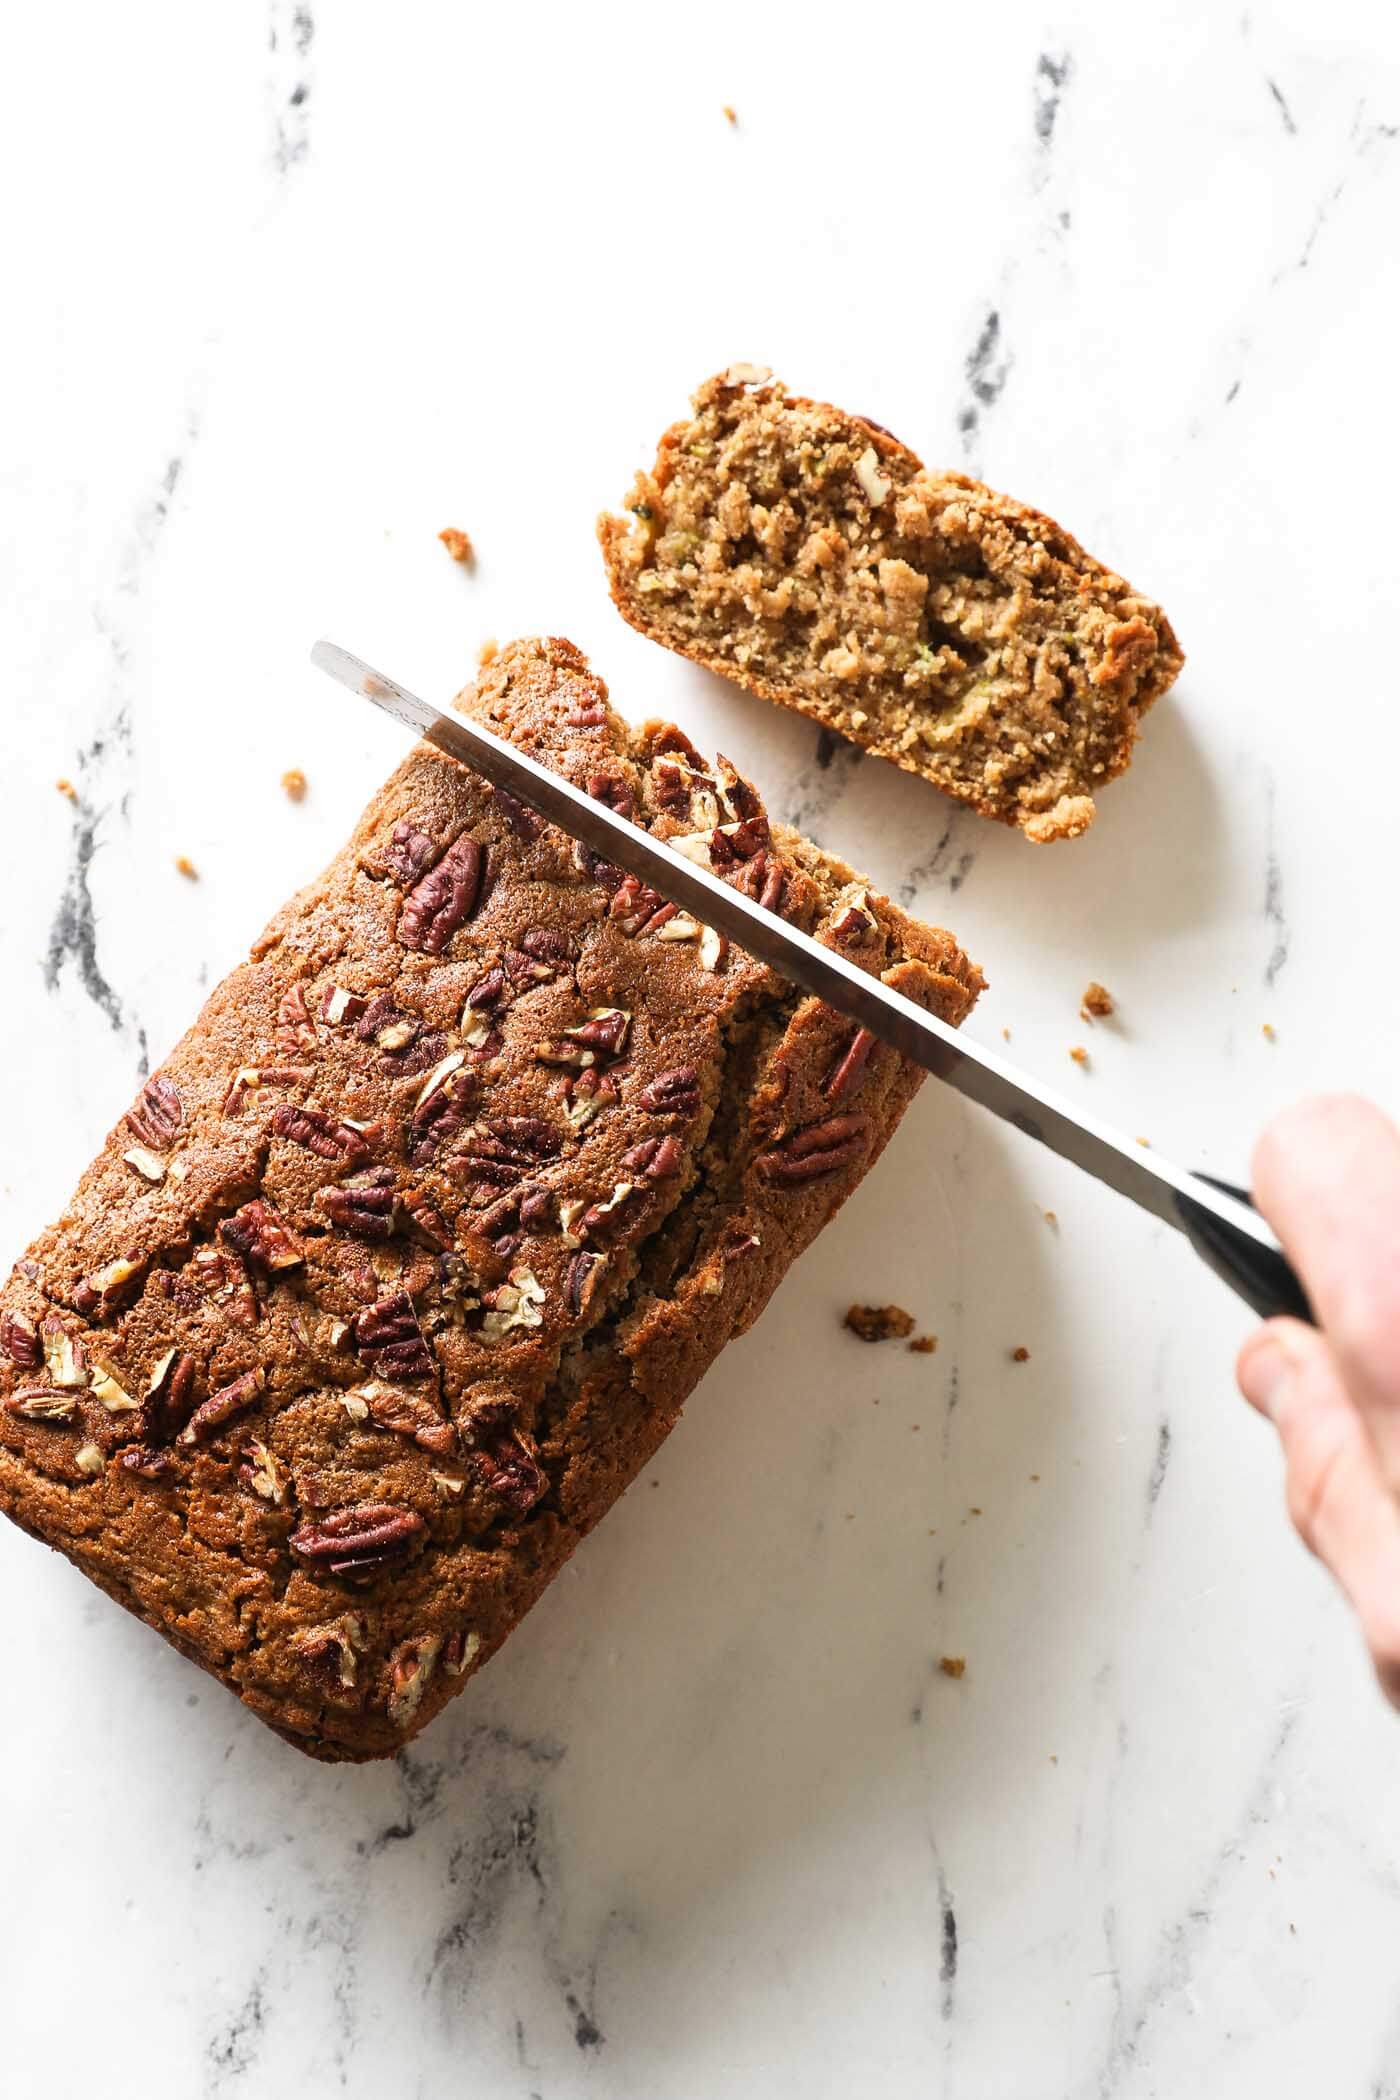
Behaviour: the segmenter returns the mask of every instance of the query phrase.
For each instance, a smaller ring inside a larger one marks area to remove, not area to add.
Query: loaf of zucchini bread
[[[622,513],[598,521],[613,597],[624,617],[644,634],[768,699],[795,709],[1039,843],[1081,834],[1092,820],[1098,790],[1128,765],[1143,714],[1179,673],[1183,659],[1167,616],[1089,555],[1053,520],[957,472],[932,471],[877,423],[789,394],[762,368],[735,365],[698,389],[691,416],[663,434],[652,471],[637,476]]]
[[[420,745],[374,799],[342,854],[275,918],[109,1137],[59,1220],[15,1267],[0,1304],[0,1507],[217,1677],[293,1744],[326,1760],[387,1756],[422,1727],[504,1640],[580,1540],[653,1453],[707,1365],[759,1313],[783,1273],[879,1156],[921,1076],[897,1056],[434,750]],[[708,766],[674,724],[628,728],[572,644],[524,640],[501,651],[459,703],[661,837],[686,836],[728,879],[956,1023],[982,982],[951,936],[910,921],[835,859],[768,819],[757,793],[723,758]]]

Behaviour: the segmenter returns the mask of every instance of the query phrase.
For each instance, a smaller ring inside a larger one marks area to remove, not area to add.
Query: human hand
[[[1248,1338],[1238,1356],[1237,1377],[1244,1396],[1274,1423],[1284,1449],[1289,1513],[1304,1542],[1328,1566],[1355,1608],[1382,1686],[1392,1703],[1400,1707],[1400,1131],[1376,1106],[1353,1096],[1306,1099],[1274,1119],[1259,1141],[1253,1160],[1253,1194],[1304,1283],[1319,1326],[1286,1319],[1269,1321]]]

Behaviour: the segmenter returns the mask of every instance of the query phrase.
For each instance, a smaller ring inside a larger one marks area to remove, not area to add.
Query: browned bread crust
[[[640,632],[765,698],[797,710],[1038,842],[1078,835],[1093,821],[1095,793],[1128,765],[1143,713],[1174,681],[1184,659],[1165,614],[1091,557],[1053,520],[958,473],[931,470],[878,424],[787,392],[758,367],[736,366],[706,382],[693,397],[693,415],[664,433],[652,472],[638,474],[623,514],[598,520],[613,599]]]
[[[34,1240],[0,1301],[0,1507],[219,1678],[287,1739],[323,1759],[366,1759],[397,1751],[498,1647],[578,1543],[656,1449],[703,1370],[760,1312],[779,1278],[875,1161],[919,1081],[912,1067],[774,977],[427,747],[418,747],[374,799],[342,854],[276,917],[108,1139],[59,1222]],[[758,795],[721,760],[710,769],[672,725],[629,730],[570,643],[525,641],[503,650],[461,703],[663,836],[696,834],[726,875],[956,1023],[982,982],[955,942],[866,892],[847,867],[766,820]]]

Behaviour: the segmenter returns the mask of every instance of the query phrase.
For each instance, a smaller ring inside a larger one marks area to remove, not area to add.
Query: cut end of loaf
[[[739,364],[708,380],[694,396],[692,417],[664,433],[652,471],[637,475],[623,512],[598,521],[614,602],[638,631],[775,702],[795,709],[1039,843],[1079,836],[1093,820],[1097,790],[1128,766],[1143,713],[1174,681],[1184,658],[1166,616],[1088,554],[1052,520],[958,473],[933,471],[877,424],[789,394],[763,368]]]

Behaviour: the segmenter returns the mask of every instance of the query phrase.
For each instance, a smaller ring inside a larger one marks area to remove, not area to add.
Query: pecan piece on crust
[[[170,1081],[158,1074],[146,1081],[136,1104],[125,1117],[127,1127],[141,1144],[157,1152],[168,1149],[184,1122],[183,1106],[178,1091]]]
[[[403,889],[411,889],[427,871],[435,856],[436,848],[432,837],[413,820],[408,818],[397,821],[383,857],[384,867],[390,879]]]
[[[481,1635],[474,1629],[459,1628],[448,1636],[443,1652],[443,1667],[446,1674],[455,1677],[463,1675],[475,1660],[481,1649]]]
[[[364,1580],[409,1558],[428,1530],[425,1521],[417,1512],[389,1502],[368,1501],[340,1508],[329,1515],[302,1525],[289,1539],[290,1550],[314,1571],[323,1571],[347,1580]]]
[[[433,1376],[436,1366],[421,1330],[413,1303],[407,1292],[401,1290],[381,1298],[356,1314],[352,1324],[356,1348],[362,1360],[380,1377],[389,1380],[417,1380]]]
[[[291,1643],[294,1655],[307,1676],[321,1688],[334,1696],[353,1689],[356,1685],[358,1656],[367,1638],[366,1621],[348,1613],[333,1622],[294,1633]]]
[[[863,1082],[876,1039],[869,1029],[858,1027],[833,1063],[822,1083],[822,1092],[831,1102],[840,1101],[855,1093]]]
[[[399,1386],[374,1381],[352,1390],[350,1397],[363,1401],[370,1417],[380,1427],[406,1437],[436,1456],[445,1458],[456,1456],[457,1435],[454,1427],[426,1397]]]
[[[681,1171],[684,1155],[679,1141],[673,1134],[662,1137],[647,1137],[623,1155],[622,1164],[633,1172],[653,1180],[675,1178]]]
[[[566,1306],[571,1314],[580,1317],[586,1314],[601,1282],[606,1266],[607,1256],[581,1250],[573,1256],[565,1274],[564,1290]]]
[[[777,1183],[795,1186],[845,1169],[861,1157],[865,1148],[868,1126],[863,1117],[847,1114],[833,1116],[794,1132],[778,1146],[760,1155],[757,1163],[760,1170]]]
[[[399,1203],[393,1169],[380,1166],[354,1182],[324,1187],[317,1191],[316,1202],[336,1227],[365,1240],[387,1241],[394,1232],[398,1217]]]
[[[290,986],[279,1003],[276,1037],[278,1052],[290,1059],[300,1053],[314,1052],[318,1046],[318,1038],[307,1007],[304,986],[298,981]]]
[[[516,837],[527,843],[531,842],[539,836],[544,827],[544,820],[532,809],[508,791],[496,786],[491,791],[505,821]]]
[[[369,1129],[360,1129],[346,1121],[335,1119],[318,1110],[281,1103],[274,1111],[271,1121],[273,1130],[279,1135],[308,1149],[323,1159],[353,1167],[367,1157],[370,1139],[375,1133]]]
[[[415,1718],[436,1668],[443,1645],[441,1636],[424,1634],[399,1644],[389,1658],[390,1678],[387,1706],[388,1718],[399,1729],[406,1728]]]
[[[196,1364],[192,1355],[172,1347],[160,1358],[152,1370],[144,1398],[142,1432],[147,1443],[158,1445],[172,1441],[188,1422],[192,1412]]]
[[[697,1072],[693,1066],[686,1065],[665,1070],[657,1075],[639,1092],[638,1104],[650,1114],[676,1115],[688,1120],[698,1113],[701,1099]]]
[[[32,1321],[20,1313],[6,1309],[0,1317],[0,1346],[13,1364],[26,1369],[35,1368],[42,1359],[42,1351],[38,1333]]]
[[[73,1389],[49,1385],[34,1385],[18,1389],[3,1402],[3,1411],[36,1423],[67,1423],[73,1420],[78,1406],[77,1393]]]
[[[225,1243],[239,1255],[271,1276],[302,1266],[303,1256],[294,1238],[274,1208],[262,1198],[255,1198],[220,1223],[219,1232]]]
[[[242,1327],[251,1328],[259,1323],[260,1310],[256,1289],[249,1267],[240,1254],[228,1249],[202,1248],[194,1255],[198,1280],[206,1295],[219,1305],[227,1318]]]
[[[225,1425],[257,1404],[265,1385],[265,1374],[260,1366],[246,1372],[212,1393],[194,1411],[176,1440],[183,1446],[206,1445]]]
[[[410,891],[399,913],[398,936],[401,945],[425,954],[442,955],[456,931],[473,915],[480,901],[486,868],[486,851],[479,841],[464,832],[436,864]]]
[[[518,1515],[525,1515],[545,1493],[549,1483],[538,1461],[537,1448],[531,1438],[517,1426],[512,1405],[506,1401],[488,1401],[474,1408],[463,1426],[463,1436],[488,1487]]]

